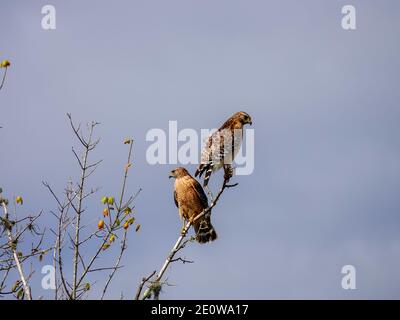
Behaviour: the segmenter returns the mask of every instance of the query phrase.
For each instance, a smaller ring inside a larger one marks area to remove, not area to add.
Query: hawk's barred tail
[[[196,238],[197,242],[202,243],[206,243],[210,241],[213,241],[217,239],[217,234],[215,230],[210,221],[204,220],[203,220],[197,224],[193,225],[196,233]]]
[[[203,169],[202,171],[202,165],[200,165],[197,169],[195,173],[195,177],[196,177],[200,174],[199,178],[200,177],[201,177]]]
[[[208,184],[210,177],[212,173],[213,169],[212,165],[208,164],[200,164],[195,173],[195,177],[199,176],[199,179],[205,172],[205,176],[203,185],[205,188]]]
[[[197,169],[195,173],[195,177],[199,176],[200,178],[205,171],[206,171],[209,166],[208,164],[200,164]]]

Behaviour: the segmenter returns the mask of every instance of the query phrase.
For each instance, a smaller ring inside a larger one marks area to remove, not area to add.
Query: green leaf
[[[22,300],[24,296],[24,289],[22,288],[18,291],[17,296],[17,298],[20,300]]]
[[[21,282],[20,280],[17,280],[14,284],[11,290],[13,291],[11,292],[15,292],[18,288]]]
[[[108,197],[103,197],[101,200],[102,203],[105,204],[108,202]]]

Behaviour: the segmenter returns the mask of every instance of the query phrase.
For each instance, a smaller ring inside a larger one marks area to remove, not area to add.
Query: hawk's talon
[[[186,229],[185,226],[183,227],[182,227],[180,232],[183,237],[186,233]]]
[[[226,165],[224,168],[224,173],[225,171],[224,178],[227,182],[228,181],[232,178],[234,173],[234,169],[230,165]]]
[[[180,232],[183,237],[187,232],[186,227],[186,219],[183,218],[182,221],[182,227]]]

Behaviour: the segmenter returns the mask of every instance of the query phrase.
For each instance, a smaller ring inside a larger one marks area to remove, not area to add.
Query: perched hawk
[[[208,199],[198,181],[191,176],[186,169],[179,167],[172,171],[171,170],[170,178],[175,178],[174,197],[175,203],[179,210],[179,215],[183,222],[183,230],[186,221],[194,219],[198,215],[205,209],[208,207]],[[211,212],[209,212],[200,219],[194,222],[193,225],[196,235],[196,240],[200,243],[205,243],[211,241],[213,241],[218,237],[211,223],[210,216]]]
[[[224,167],[225,173],[229,178],[232,174],[232,170],[231,165],[241,146],[243,138],[243,126],[246,124],[252,124],[252,118],[245,112],[241,111],[236,113],[232,116],[215,132],[209,137],[202,151],[200,164],[195,172],[195,176],[201,177],[204,172],[205,174],[203,186],[207,187],[209,179],[212,173],[218,170],[222,167]]]

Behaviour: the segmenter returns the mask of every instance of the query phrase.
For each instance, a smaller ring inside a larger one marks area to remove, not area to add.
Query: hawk
[[[205,209],[208,208],[208,199],[203,189],[196,179],[193,178],[185,168],[179,167],[170,172],[170,178],[175,178],[174,197],[175,203],[179,210],[179,215],[183,223],[182,232],[184,228],[186,221],[191,221]],[[196,240],[200,243],[206,243],[217,239],[217,234],[211,223],[211,212],[207,212],[202,218],[192,223],[196,234]]]
[[[232,169],[231,165],[241,146],[243,138],[243,127],[246,123],[252,125],[252,118],[245,112],[241,111],[236,113],[227,120],[225,122],[220,128],[209,137],[202,151],[200,164],[195,173],[195,177],[199,176],[200,177],[205,173],[203,186],[207,187],[211,174],[223,167],[225,171],[225,177],[229,179],[232,175]]]

